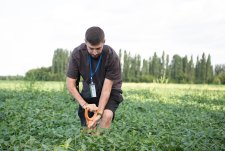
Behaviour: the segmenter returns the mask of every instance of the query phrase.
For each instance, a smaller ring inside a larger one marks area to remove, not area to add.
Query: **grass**
[[[84,131],[80,130],[80,125],[76,110],[78,106],[65,89],[63,82],[44,82],[26,83],[22,81],[0,81],[0,150],[91,150],[143,150],[219,150],[225,150],[225,86],[207,85],[147,84],[125,83],[123,86],[123,92],[124,100],[121,104],[116,113],[116,117],[110,130],[106,131],[100,136],[95,136],[87,135]]]

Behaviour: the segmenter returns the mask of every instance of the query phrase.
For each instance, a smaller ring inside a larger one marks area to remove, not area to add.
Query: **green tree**
[[[135,57],[131,57],[130,55],[130,64],[129,77],[129,81],[134,82],[136,82],[137,74],[136,67],[137,69],[136,65],[137,67],[136,60],[136,55]]]
[[[213,83],[218,84],[225,84],[225,64],[219,64],[215,65],[215,76],[213,80]]]
[[[196,81],[194,82],[198,83],[201,83],[201,72],[200,67],[201,69],[199,58],[199,56],[197,56],[197,59],[195,69],[195,77]]]
[[[144,74],[145,75],[149,75],[149,64],[148,60],[143,59],[142,68],[141,72],[143,77]]]
[[[141,75],[141,57],[138,53],[138,55],[136,55],[135,59],[136,57],[135,61],[136,59],[136,70],[135,68],[136,74],[134,75],[136,75],[135,79],[136,77],[136,82],[139,82],[139,79]]]
[[[211,64],[211,57],[209,53],[206,64],[206,81],[207,83],[211,83],[213,79],[213,66]]]
[[[169,63],[169,55],[166,55],[166,76],[168,79],[170,74]]]
[[[64,80],[65,76],[65,75],[67,68],[69,57],[69,51],[67,50],[61,49],[59,48],[55,50],[54,53],[52,61],[52,73],[57,75],[59,81],[60,80]]]
[[[149,64],[149,75],[153,75],[152,63],[152,59],[153,58],[149,57],[149,62],[148,60]]]
[[[161,76],[165,77],[166,73],[166,64],[165,57],[165,53],[164,50],[161,58],[161,72],[160,76],[163,77]]]
[[[218,64],[216,65],[215,66],[215,75],[217,75],[223,72],[225,72],[225,64]]]
[[[47,67],[40,67],[42,68],[32,69],[27,72],[26,72],[25,76],[25,80],[34,81],[48,81],[52,80],[51,67],[45,68]]]
[[[206,61],[205,52],[204,54],[203,52],[202,57],[200,64],[200,71],[201,79],[201,83],[206,83]]]
[[[183,75],[183,71],[182,67],[183,69],[182,62],[182,58],[178,55],[174,55],[171,63],[171,77],[174,81],[178,83],[182,83],[183,81],[184,76]]]
[[[186,56],[182,58],[182,62],[183,76],[183,82],[187,83],[185,82],[187,82],[188,74],[188,61],[187,54]]]
[[[124,58],[123,73],[123,80],[127,82],[128,80],[129,82],[129,78],[130,66],[130,56],[125,49],[124,54]]]
[[[155,51],[153,58],[152,59],[152,64],[151,62],[152,67],[151,65],[152,69],[152,74],[155,78],[159,78],[160,76],[161,71],[160,73],[161,67],[161,61],[159,57],[157,55]]]
[[[187,79],[188,83],[194,83],[195,79],[195,70],[193,60],[193,56],[191,56],[191,58],[189,62],[188,61],[187,74]]]

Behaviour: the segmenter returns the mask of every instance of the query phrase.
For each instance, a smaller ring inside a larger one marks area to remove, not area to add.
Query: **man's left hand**
[[[101,118],[101,116],[99,115],[97,115],[92,122],[89,127],[89,128],[93,128],[92,129],[96,127],[97,124]]]

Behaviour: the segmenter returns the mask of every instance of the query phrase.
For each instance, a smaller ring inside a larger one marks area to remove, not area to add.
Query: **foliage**
[[[182,58],[178,55],[174,55],[173,58],[171,65],[171,79],[173,79],[177,81],[179,83],[183,83],[184,79],[184,75],[183,68]]]
[[[52,78],[51,71],[51,67],[46,68],[44,67],[40,67],[42,68],[32,69],[27,72],[26,71],[25,80],[32,81],[36,80],[37,81],[48,81],[52,80],[51,76]]]
[[[221,72],[217,75],[216,75],[213,82],[216,84],[225,84],[225,72]]]
[[[59,48],[55,50],[54,53],[52,61],[52,65],[51,70],[52,68],[52,73],[57,74],[61,76],[65,75],[67,68],[69,56],[69,51],[67,50],[61,49]],[[62,80],[63,77],[59,79],[60,80]]]
[[[35,69],[30,69],[32,70],[27,71],[24,79],[30,81],[34,80],[37,81],[63,81],[65,80],[65,76],[67,68],[68,61],[69,55],[69,51],[63,49],[59,49],[59,48],[55,50],[54,53],[52,61],[52,66],[50,67],[43,67]]]
[[[219,64],[215,66],[215,74],[217,75],[223,72],[225,72],[225,64]]]
[[[15,75],[17,76],[0,76],[0,80],[23,80],[24,78],[24,77],[20,75]]]
[[[24,89],[7,89],[1,88],[0,93],[0,150],[72,150],[77,150],[81,151],[90,150],[135,150],[139,151],[154,150],[225,150],[225,135],[224,131],[225,107],[225,100],[224,87],[220,86],[191,85],[180,85],[142,84],[124,84],[123,90],[124,100],[118,109],[114,121],[110,130],[104,132],[99,136],[90,135],[81,129],[76,111],[77,105],[68,93],[63,90],[54,90],[48,91],[41,87],[30,90]],[[40,86],[45,85],[43,82]]]
[[[140,81],[138,82],[145,82],[152,83],[154,81],[154,77],[151,75],[143,75],[140,77]]]
[[[119,52],[119,56],[122,66],[122,71],[123,81],[128,82],[152,82],[155,78],[154,82],[158,81],[159,83],[163,76],[166,79],[170,79],[170,82],[175,83],[212,83],[213,79],[213,67],[211,64],[211,56],[206,57],[205,53],[203,53],[201,58],[197,57],[196,65],[194,65],[193,56],[188,60],[188,56],[181,57],[177,53],[172,57],[171,64],[169,60],[169,55],[166,55],[164,50],[160,59],[155,51],[153,56],[148,59],[144,59],[142,60],[140,55],[132,56],[129,52],[120,50]],[[220,72],[223,68],[223,66],[217,66],[217,72]]]
[[[168,83],[169,79],[164,76],[166,75],[162,76],[159,78],[155,80],[153,80],[153,83],[157,83],[166,84]]]

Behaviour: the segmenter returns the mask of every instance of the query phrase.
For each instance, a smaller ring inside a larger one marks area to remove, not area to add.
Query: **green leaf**
[[[85,151],[86,149],[86,145],[85,144],[81,144],[82,151],[83,149]]]
[[[72,139],[73,138],[69,138],[65,143],[64,146],[67,150],[69,147],[70,142],[71,144]]]

